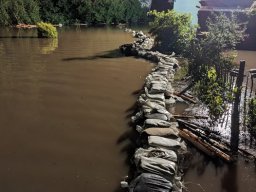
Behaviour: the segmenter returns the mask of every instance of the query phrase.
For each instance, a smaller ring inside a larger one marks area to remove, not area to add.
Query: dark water
[[[236,164],[228,164],[219,162],[215,162],[210,159],[199,153],[193,148],[189,149],[193,154],[193,160],[191,161],[191,165],[188,172],[186,174],[184,179],[185,181],[185,185],[187,189],[183,191],[194,192],[256,192],[256,168],[254,163],[250,162],[250,163],[241,158],[239,160]]]
[[[128,167],[125,163],[126,154],[122,151],[128,142],[118,143],[118,139],[129,129],[127,115],[130,107],[134,104],[136,97],[132,93],[141,88],[145,76],[151,68],[150,64],[142,60],[121,57],[116,50],[122,43],[134,41],[130,35],[118,29],[103,28],[93,29],[71,28],[73,29],[61,29],[58,40],[53,40],[30,38],[37,35],[32,31],[12,31],[0,30],[0,192],[110,192],[114,192],[119,186],[119,182],[128,172]],[[22,38],[8,38],[11,36],[19,36]]]

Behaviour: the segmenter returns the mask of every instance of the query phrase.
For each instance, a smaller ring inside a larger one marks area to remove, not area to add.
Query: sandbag
[[[162,137],[158,136],[149,136],[148,139],[148,143],[150,146],[157,147],[162,147],[164,148],[173,150],[177,150],[181,148],[181,143],[179,141],[172,139]]]
[[[158,136],[163,137],[178,138],[179,136],[179,130],[176,128],[150,128],[146,129],[142,132],[150,136]]]
[[[146,119],[144,123],[144,127],[170,127],[171,125],[171,123],[163,120],[155,119]]]
[[[129,187],[129,192],[170,192],[172,189],[172,183],[166,179],[158,175],[147,173],[143,173],[140,175],[132,181]]]
[[[149,93],[152,94],[164,93],[167,89],[167,84],[162,83],[158,82],[160,83],[153,83],[150,88]]]
[[[152,113],[150,114],[146,114],[145,117],[151,119],[157,119],[165,121],[168,121],[168,117],[164,114],[158,113]]]
[[[176,172],[176,163],[165,159],[154,157],[152,157],[148,158],[148,157],[141,156],[140,159],[139,163],[137,165],[137,169],[142,172],[146,172],[156,174],[161,176],[164,177],[169,180],[173,179],[174,176]]]
[[[144,105],[146,102],[150,102],[155,103],[164,107],[165,109],[165,102],[163,101],[152,99],[147,99],[149,98],[144,99],[141,95],[138,100],[138,101],[140,105]]]
[[[152,94],[150,94],[147,88],[148,87],[144,87],[146,97],[150,99],[154,99],[162,101],[165,101],[164,93]]]
[[[134,155],[134,158],[135,164],[139,164],[141,157],[149,157],[147,158],[155,157],[165,159],[170,161],[177,162],[177,154],[173,150],[169,150],[162,148],[156,148],[150,147],[147,149],[141,148],[137,149]]]

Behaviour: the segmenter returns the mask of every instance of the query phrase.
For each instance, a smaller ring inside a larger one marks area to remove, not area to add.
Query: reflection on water
[[[4,46],[2,42],[0,42],[0,56],[4,55]]]
[[[193,159],[190,166],[189,170],[185,175],[185,186],[189,189],[186,191],[195,192],[193,191],[200,192],[256,192],[256,185],[255,181],[256,175],[256,171],[255,164],[247,162],[241,159],[235,164],[227,164],[220,162],[215,162],[201,154],[196,151],[196,150],[192,148],[190,149],[193,154]]]
[[[123,43],[133,41],[130,35],[120,30],[108,28],[101,28],[89,29],[81,28],[77,30],[72,28],[68,29],[62,28],[59,32],[59,38],[57,43],[49,40],[33,38],[35,31],[24,31],[18,33],[23,38],[9,38],[17,34],[17,30],[0,29],[0,124],[0,191],[9,192],[68,192],[72,191],[79,192],[114,192],[123,176],[127,175],[129,169],[125,163],[126,155],[126,146],[129,141],[117,145],[119,138],[129,129],[128,125],[127,110],[133,105],[136,99],[132,93],[141,88],[143,81],[151,67],[146,61],[120,57],[116,49]]]
[[[40,45],[41,49],[41,53],[44,54],[49,54],[56,50],[58,47],[58,40],[57,38],[53,38],[51,39],[45,39],[41,40],[42,45]]]

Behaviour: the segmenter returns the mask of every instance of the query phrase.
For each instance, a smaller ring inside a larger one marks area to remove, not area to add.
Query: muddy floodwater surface
[[[133,41],[131,35],[119,29],[103,28],[68,28],[60,29],[59,40],[37,39],[35,31],[21,31],[0,29],[0,191],[6,192],[113,192],[118,189],[120,181],[128,172],[128,167],[125,163],[126,156],[125,149],[127,142],[118,143],[119,138],[129,129],[127,116],[136,99],[133,92],[141,88],[145,77],[151,69],[151,65],[143,60],[121,57],[116,49],[123,43]]]
[[[129,141],[123,140],[123,135],[132,128],[128,126],[130,112],[135,111],[132,107],[136,100],[136,92],[142,87],[145,77],[153,66],[142,59],[128,58],[122,57],[117,50],[120,45],[133,41],[130,34],[124,33],[122,29],[104,28],[60,28],[58,40],[36,38],[36,30],[20,31],[1,28],[0,33],[0,150],[0,191],[7,192],[103,192],[119,192],[119,181],[128,173],[130,166],[126,164]],[[222,163],[215,163],[191,147],[193,158],[190,167],[185,176],[185,191],[196,192],[256,192],[256,169],[253,163],[247,163],[241,158],[237,164],[229,165]],[[248,62],[247,69],[255,68],[256,52],[238,51],[238,60],[244,59]],[[172,113],[181,113],[184,109],[184,105],[178,104]]]

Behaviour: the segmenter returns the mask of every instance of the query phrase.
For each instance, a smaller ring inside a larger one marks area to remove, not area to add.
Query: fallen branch
[[[188,122],[181,120],[177,120],[179,123],[179,121],[182,122],[183,126],[184,124],[186,128],[187,129],[192,133],[196,135],[196,136],[200,138],[204,141],[206,141],[217,148],[225,153],[229,153],[231,151],[230,148],[230,143],[229,143],[226,141],[221,139],[220,136],[212,132],[211,131],[210,133],[208,128],[206,129],[202,127],[197,127],[196,125],[190,124]],[[240,147],[238,149],[239,154],[247,158],[251,158],[256,159],[256,155],[255,155],[244,149]],[[181,128],[179,128],[182,130],[185,130]],[[217,138],[217,142],[216,140]],[[206,130],[208,131],[205,131]]]
[[[191,118],[202,119],[207,119],[210,117],[206,116],[194,115],[195,116],[185,115],[173,115],[173,117],[178,118],[182,118],[183,120],[183,118],[187,119]]]
[[[182,98],[183,99],[192,103],[195,104],[198,102],[196,101],[195,100],[188,97],[184,95],[179,95],[179,93],[172,93],[175,95]]]
[[[203,140],[199,137],[186,129],[184,129],[180,131],[180,136],[192,143],[192,144],[206,154],[211,157],[215,157],[216,156],[228,162],[231,162],[232,160],[232,158],[227,154],[222,151],[214,146]]]
[[[195,84],[195,83],[193,80],[188,86],[177,94],[178,96],[182,95],[187,91],[192,88]]]

